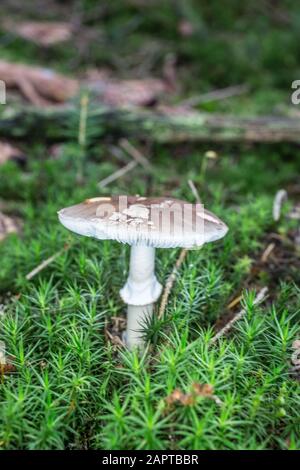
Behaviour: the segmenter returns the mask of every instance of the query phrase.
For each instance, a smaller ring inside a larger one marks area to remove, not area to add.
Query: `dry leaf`
[[[110,320],[110,324],[105,326],[104,331],[107,341],[109,341],[112,345],[124,347],[125,346],[122,340],[122,332],[124,331],[126,322],[124,318],[123,317],[119,317],[113,316]]]
[[[53,70],[21,64],[12,63],[5,61],[0,61],[0,80],[3,80],[6,84],[7,88],[16,88],[33,104],[37,106],[43,106],[51,104],[53,102],[61,103],[75,96],[79,89],[79,83],[78,81],[56,73]]]
[[[16,370],[15,366],[12,364],[10,359],[6,354],[6,347],[4,341],[0,341],[0,376],[2,376],[5,374],[13,372]]]
[[[25,157],[22,151],[16,147],[12,146],[10,143],[6,142],[0,141],[0,165],[3,164],[9,160],[13,160],[21,162],[25,162]]]
[[[294,341],[292,345],[292,349],[296,350],[300,350],[300,339],[299,341],[298,339]]]
[[[183,395],[180,401],[183,406],[193,406],[196,402],[196,397],[192,394],[183,394]]]
[[[293,352],[292,355],[291,360],[294,366],[300,366],[300,340],[295,340],[292,345]]]
[[[293,342],[292,346],[293,352],[291,358],[292,367],[290,369],[290,373],[291,377],[298,381],[300,381],[300,340],[298,339]]]
[[[0,212],[0,242],[6,238],[9,234],[14,233],[19,233],[21,228],[21,221],[20,219],[15,217],[13,218],[6,215]]]
[[[213,388],[210,384],[206,384],[192,383],[192,392],[184,394],[180,389],[175,389],[171,394],[167,396],[165,400],[169,408],[173,406],[172,405],[176,404],[180,404],[184,406],[193,406],[197,401],[197,397],[203,397],[213,399],[217,404],[221,404],[221,401],[213,393]]]
[[[3,24],[3,28],[7,31],[13,34],[42,46],[46,47],[69,40],[71,39],[73,32],[73,26],[66,22],[40,22],[36,21],[22,22],[17,23],[9,20]]]
[[[105,104],[113,106],[149,106],[155,102],[159,95],[168,91],[168,86],[163,80],[152,78],[132,80],[118,80],[109,76],[109,75],[106,71],[94,70],[87,73],[86,85],[102,98],[101,99]]]
[[[0,375],[3,375],[11,373],[16,371],[16,367],[12,364],[11,363],[7,363],[5,364],[0,364]]]
[[[167,396],[165,400],[168,405],[171,405],[177,402],[181,402],[182,398],[185,395],[179,389],[175,389],[171,394]]]
[[[80,84],[79,80],[72,79],[48,69],[21,64],[12,63],[5,61],[0,61],[0,80],[4,81],[8,89],[18,89],[25,97],[29,102],[36,106],[44,106],[56,103],[62,103],[69,99],[73,98],[79,91]],[[148,106],[154,104],[158,97],[162,94],[170,91],[170,86],[163,80],[151,78],[136,80],[118,80],[109,76],[108,71],[89,71],[82,83],[97,95],[104,104],[111,106]]]
[[[213,394],[213,387],[209,384],[204,384],[194,383],[193,386],[192,385],[194,391],[197,396],[206,396],[204,397],[212,396]]]

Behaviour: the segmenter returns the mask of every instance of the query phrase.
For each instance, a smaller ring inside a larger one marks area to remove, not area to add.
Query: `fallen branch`
[[[300,119],[290,117],[247,117],[215,114],[190,111],[177,111],[172,108],[167,111],[149,110],[138,108],[112,108],[101,106],[94,109],[91,105],[89,112],[89,125],[95,129],[94,138],[98,139],[102,136],[132,137],[166,143],[172,143],[188,141],[239,142],[285,142],[300,143]],[[0,135],[8,137],[26,137],[37,138],[41,135],[44,139],[53,140],[65,140],[69,138],[68,125],[74,114],[78,112],[75,107],[69,105],[64,107],[40,108],[33,107],[18,109],[14,109],[8,106],[2,107],[0,117]]]
[[[246,309],[242,309],[210,340],[209,345],[213,345],[215,343],[225,334],[232,328],[234,324],[244,316],[246,312]],[[257,305],[263,302],[267,297],[268,292],[268,288],[264,286],[259,292],[255,298],[253,304]]]

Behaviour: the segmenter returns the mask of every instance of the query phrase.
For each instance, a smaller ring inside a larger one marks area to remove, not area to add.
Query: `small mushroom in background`
[[[116,196],[114,197],[98,197],[87,200],[80,204],[63,209],[58,212],[60,222],[68,229],[79,234],[103,240],[107,239],[114,240],[131,245],[130,266],[128,278],[120,293],[122,299],[128,305],[127,316],[127,327],[125,335],[125,341],[128,348],[132,349],[136,347],[142,348],[144,344],[141,328],[146,318],[150,318],[153,312],[154,304],[161,294],[162,288],[155,275],[155,248],[195,248],[224,237],[228,230],[227,226],[213,214],[205,210],[202,204],[192,204],[188,202],[172,198],[155,198]]]

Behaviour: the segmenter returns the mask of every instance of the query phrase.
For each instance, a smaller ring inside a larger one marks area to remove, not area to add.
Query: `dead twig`
[[[238,312],[217,334],[210,340],[209,345],[213,345],[215,343],[225,334],[231,329],[234,324],[244,316],[246,312],[246,308],[244,308]],[[257,305],[261,303],[267,298],[268,292],[268,288],[264,286],[259,292],[255,298],[253,304]]]
[[[266,262],[273,251],[275,249],[276,245],[275,243],[270,243],[266,248],[263,253],[261,257],[261,261],[262,263],[266,263]]]
[[[248,85],[245,84],[241,85],[237,85],[228,87],[221,89],[216,90],[196,96],[187,99],[180,103],[181,105],[191,107],[208,102],[217,101],[240,95],[247,93],[249,89]]]
[[[189,179],[188,182],[188,183],[197,203],[201,204],[201,201],[199,193],[193,181]]]
[[[132,170],[139,164],[143,166],[147,171],[153,171],[152,166],[145,156],[126,139],[121,139],[120,144],[120,148],[116,151],[124,151],[133,158],[133,160],[115,172],[98,183],[98,188],[102,189],[112,182],[121,177],[127,173]],[[118,158],[121,156],[118,154]]]
[[[115,346],[119,346],[123,348],[125,347],[125,345],[121,338],[122,336],[122,331],[124,330],[126,321],[125,322],[125,318],[113,316],[111,319],[112,324],[108,326],[108,320],[105,321],[105,326],[104,331],[106,339],[113,345]]]
[[[112,182],[123,176],[133,169],[138,165],[138,161],[132,161],[127,164],[107,177],[102,180],[98,183],[98,188],[102,189]]]
[[[188,251],[186,248],[182,249],[173,269],[166,282],[164,291],[162,297],[161,303],[159,308],[158,319],[161,319],[164,314],[167,304],[170,293],[172,289],[177,276],[179,270],[186,257]]]
[[[112,335],[107,328],[106,330],[105,328],[105,334],[107,337],[107,338],[113,345],[123,347],[121,348],[125,348],[125,345],[123,341],[116,335]]]
[[[146,157],[135,147],[126,139],[124,138],[119,143],[121,148],[126,152],[135,160],[140,164],[147,170],[153,170],[152,166]]]
[[[242,300],[243,296],[241,295],[240,295],[236,297],[227,305],[227,309],[229,310],[233,308]]]
[[[71,245],[69,244],[64,247],[64,248],[60,250],[50,257],[45,260],[41,263],[29,273],[26,276],[26,280],[30,280],[34,277],[44,269],[48,266],[54,261],[63,253],[69,249]]]
[[[288,194],[287,196],[287,191],[283,189],[281,189],[276,193],[273,204],[273,217],[274,221],[279,221],[281,215],[281,211],[282,205],[285,200],[287,200]]]

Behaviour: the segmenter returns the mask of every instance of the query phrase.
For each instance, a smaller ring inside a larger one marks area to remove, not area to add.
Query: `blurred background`
[[[1,5],[1,26],[0,47],[1,59],[14,60],[52,67],[71,76],[91,72],[90,68],[98,68],[119,78],[142,78],[153,76],[169,80],[176,89],[176,97],[171,97],[172,101],[196,92],[201,93],[230,86],[247,85],[251,90],[241,100],[246,112],[271,110],[289,104],[291,83],[299,74],[299,33],[300,11],[297,2],[270,0],[247,2],[229,0],[225,2],[198,0],[161,0],[95,1],[91,0],[63,1],[46,0],[42,2],[31,0],[22,3],[12,0],[2,0]],[[37,25],[26,26],[18,24],[28,20],[65,22],[64,29],[53,31],[37,31]],[[230,104],[224,102],[216,104],[202,104],[201,108],[227,108]]]

